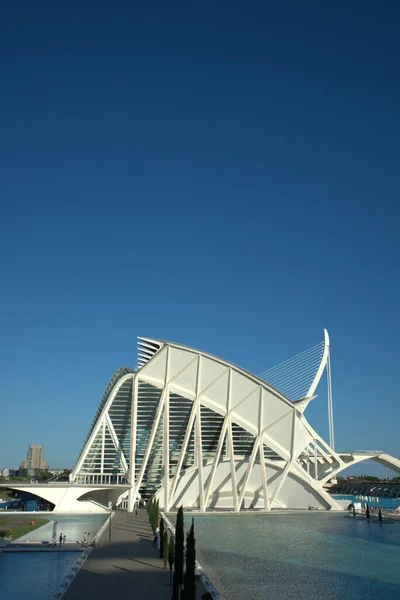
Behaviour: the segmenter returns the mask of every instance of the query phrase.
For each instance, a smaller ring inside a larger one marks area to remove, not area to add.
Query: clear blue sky
[[[1,237],[0,351],[1,403],[0,467],[20,465],[30,443],[44,444],[47,459],[53,467],[72,466],[107,381],[120,365],[136,365],[136,335],[178,341],[219,355],[257,373],[320,341],[325,326],[331,334],[336,434],[338,449],[383,449],[400,457],[398,371],[399,359],[400,159],[399,6],[397,2],[235,2],[152,2],[22,2],[3,5],[0,26],[1,80],[0,163]],[[328,436],[324,394],[311,405],[307,416],[322,435]]]

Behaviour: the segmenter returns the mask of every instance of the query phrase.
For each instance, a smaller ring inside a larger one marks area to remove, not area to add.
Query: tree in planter
[[[158,508],[157,503],[154,498],[153,496],[148,503],[148,507],[149,520],[153,534],[154,535],[156,534],[155,533],[158,521]]]
[[[172,571],[175,559],[175,545],[173,536],[171,534],[168,547],[168,561],[170,569],[170,584],[171,586],[172,572]]]
[[[173,591],[172,600],[179,600],[179,589],[181,588],[183,581],[183,570],[184,548],[184,524],[183,507],[181,506],[178,510],[176,522],[175,537],[175,566],[173,582]]]
[[[167,568],[169,551],[168,540],[168,535],[166,530],[165,529],[163,536],[163,556],[164,566],[165,570]]]
[[[148,515],[150,525],[152,526],[152,498],[150,498],[147,503],[146,506],[146,508]]]
[[[195,600],[196,596],[196,581],[195,577],[196,555],[195,545],[194,526],[194,520],[192,517],[192,524],[190,530],[187,535],[186,542],[186,569],[184,577],[184,596],[185,600]]]
[[[160,518],[159,513],[159,501],[158,498],[155,504],[155,527],[156,529],[159,523]]]
[[[10,529],[3,529],[5,530],[0,530],[0,539],[9,538],[13,537],[12,536],[12,530]]]
[[[149,510],[149,517],[150,523],[152,530],[153,534],[155,533],[154,520],[154,513],[155,503],[153,497],[151,500],[151,504]]]
[[[152,526],[153,520],[153,499],[152,497],[149,501],[148,505],[148,509],[149,521],[152,528],[153,530],[153,524]]]
[[[161,517],[160,522],[160,529],[159,533],[160,537],[160,558],[163,558],[164,556],[164,521]]]
[[[159,520],[159,501],[153,500],[152,517],[152,524],[153,534],[155,535]]]

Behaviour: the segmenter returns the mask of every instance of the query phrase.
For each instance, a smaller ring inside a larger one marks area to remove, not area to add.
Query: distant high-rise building
[[[32,469],[47,469],[48,465],[44,458],[44,453],[43,446],[37,444],[29,445],[29,447],[27,455],[27,459],[21,464],[21,468]]]

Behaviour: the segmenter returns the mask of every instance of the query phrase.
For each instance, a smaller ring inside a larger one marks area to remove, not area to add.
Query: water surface
[[[79,556],[77,552],[47,552],[43,553],[0,553],[0,600],[50,600],[57,592],[64,577],[71,568]]]
[[[19,538],[19,541],[28,541],[32,542],[51,541],[53,532],[53,523],[56,522],[57,540],[60,533],[65,534],[67,542],[73,542],[82,541],[85,533],[91,533],[92,539],[108,517],[108,514],[80,515],[71,514],[63,515],[56,513],[48,513],[45,517],[51,521],[43,526]]]
[[[382,523],[341,513],[311,511],[282,513],[221,515],[215,514],[194,514],[197,557],[218,590],[229,600],[332,600],[377,600],[400,599],[400,523]],[[185,528],[189,527],[192,515],[185,513]],[[175,516],[170,520],[175,524]]]
[[[57,592],[64,577],[73,566],[80,556],[80,552],[52,552],[26,553],[0,553],[0,600],[52,600]],[[52,521],[18,539],[22,541],[51,541],[53,530],[53,521],[57,520],[57,536],[61,533],[65,534],[68,542],[82,541],[85,533],[91,532],[91,538],[95,535],[108,517],[108,514],[92,515],[64,515],[49,513],[45,516]]]

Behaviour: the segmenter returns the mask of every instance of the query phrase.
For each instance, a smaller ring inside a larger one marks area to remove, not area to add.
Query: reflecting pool
[[[78,558],[79,554],[75,552],[48,552],[44,553],[0,553],[0,600],[50,600],[58,590],[62,580]]]
[[[0,552],[0,600],[51,600],[58,591],[63,578],[73,566],[80,556],[80,552],[55,552],[32,552],[10,553]],[[83,540],[84,534],[90,532],[93,538],[108,517],[108,514],[92,515],[63,515],[48,513],[45,517],[52,520],[43,526],[21,537],[18,541],[51,541],[53,530],[53,521],[57,520],[57,536],[61,533],[66,535],[67,542],[74,542]]]
[[[345,513],[311,512],[298,512],[259,514],[185,514],[185,529],[189,528],[193,515],[195,523],[197,558],[214,584],[223,596],[230,600],[292,600],[321,600],[377,600],[400,599],[400,523],[395,522],[379,524],[378,520],[351,516]],[[175,524],[174,515],[170,521]]]
[[[65,534],[67,542],[78,542],[83,540],[84,534],[90,532],[92,539],[108,517],[108,514],[80,515],[62,515],[51,513],[47,513],[46,517],[50,522],[39,528],[19,538],[18,541],[28,541],[32,542],[51,541],[53,532],[53,522],[56,521],[57,540],[60,533]]]

